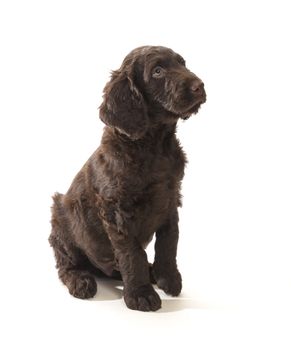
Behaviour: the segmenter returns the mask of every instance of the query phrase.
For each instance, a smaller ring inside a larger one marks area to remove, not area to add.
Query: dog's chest
[[[140,171],[138,175],[140,180],[140,189],[136,194],[134,202],[134,207],[135,217],[139,226],[140,238],[143,244],[147,242],[152,233],[154,233],[166,219],[171,209],[171,208],[179,206],[179,194],[180,184],[183,176],[185,160],[182,152],[177,152],[174,154],[160,153],[154,154],[150,157],[147,158],[147,161],[140,165]]]
[[[139,175],[143,177],[143,181],[149,185],[151,184],[164,183],[171,181],[179,181],[182,179],[184,172],[185,160],[185,156],[183,152],[178,143],[175,142],[174,145],[170,143],[169,145],[165,144],[160,145],[160,147],[154,147],[149,149],[145,157],[138,160],[137,165],[138,163],[139,170],[143,170]]]

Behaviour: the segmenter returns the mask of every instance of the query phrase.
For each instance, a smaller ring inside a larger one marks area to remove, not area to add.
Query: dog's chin
[[[200,101],[198,102],[197,102],[184,112],[181,112],[180,116],[179,116],[182,120],[186,120],[190,118],[191,116],[192,115],[198,113],[199,110],[201,106],[205,101]]]
[[[189,119],[192,115],[198,113],[199,110],[202,104],[206,102],[206,96],[202,96],[198,101],[197,98],[194,102],[184,108],[173,108],[173,106],[172,105],[170,109],[167,105],[163,105],[163,111],[167,111],[168,119],[169,120],[177,121],[179,119],[185,120]]]
[[[190,115],[196,114],[199,110],[202,104],[206,102],[206,94],[204,93],[194,99],[189,103],[181,108],[179,105],[179,109],[175,110],[175,114],[179,117],[178,118],[185,120],[189,119],[192,116]]]

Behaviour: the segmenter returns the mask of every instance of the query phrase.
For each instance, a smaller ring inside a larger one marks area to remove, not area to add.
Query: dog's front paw
[[[128,308],[135,310],[144,311],[155,311],[161,308],[161,300],[159,296],[155,291],[152,285],[148,284],[134,289],[129,289],[124,291],[124,299],[126,304]]]
[[[159,273],[154,270],[156,269],[153,269],[153,273],[155,278],[157,282],[158,287],[164,291],[165,293],[173,296],[177,296],[180,294],[182,287],[182,280],[180,272],[176,269],[170,272],[165,273]]]

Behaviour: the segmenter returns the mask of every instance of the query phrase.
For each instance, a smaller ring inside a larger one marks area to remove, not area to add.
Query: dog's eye
[[[162,67],[158,66],[154,68],[153,71],[153,77],[160,77],[162,75],[163,69]]]

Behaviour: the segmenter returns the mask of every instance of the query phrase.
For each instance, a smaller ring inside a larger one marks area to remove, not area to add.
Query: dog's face
[[[149,102],[155,101],[166,110],[181,118],[186,119],[192,114],[197,112],[201,104],[206,101],[206,95],[203,82],[193,73],[186,68],[185,60],[181,56],[170,49],[162,47],[143,47],[133,51],[130,55],[137,55],[138,57],[135,63],[135,70],[137,83],[141,86],[141,90]]]
[[[114,127],[134,140],[143,137],[150,126],[159,123],[177,122],[178,118],[188,119],[190,115],[197,112],[201,104],[206,101],[206,95],[203,82],[193,73],[186,68],[185,61],[182,57],[170,49],[164,47],[152,46],[145,46],[133,50],[124,60],[119,70],[113,72],[111,81],[107,84],[104,90],[104,100],[100,108],[100,117],[103,122],[109,126]]]

